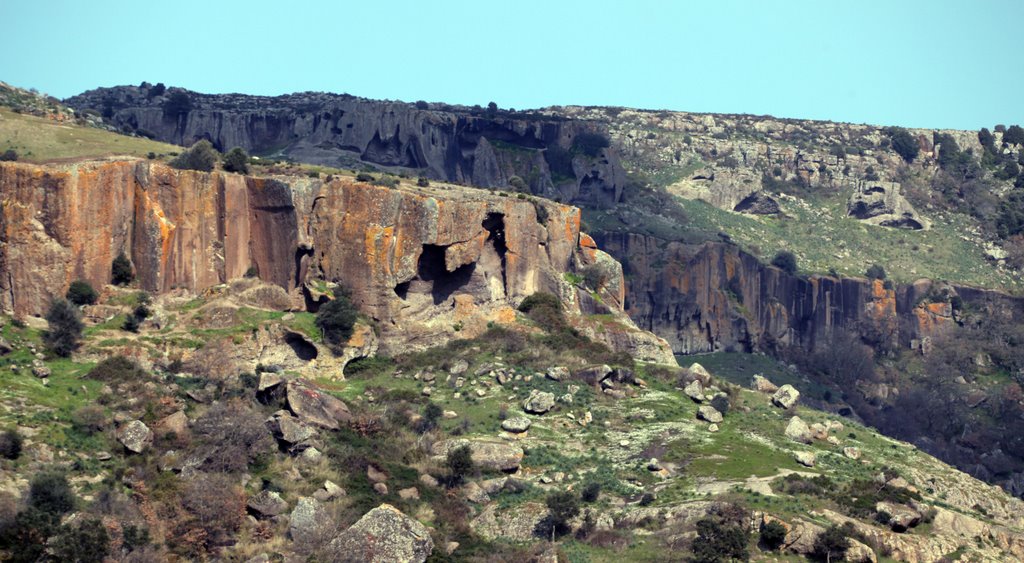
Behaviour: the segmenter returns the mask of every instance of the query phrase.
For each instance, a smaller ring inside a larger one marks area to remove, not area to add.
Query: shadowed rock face
[[[575,207],[495,195],[469,188],[387,188],[338,179],[329,182],[305,177],[270,178],[176,170],[151,161],[123,160],[48,167],[0,162],[0,307],[16,315],[42,315],[53,297],[63,296],[72,280],[83,279],[98,287],[110,282],[111,261],[122,251],[132,259],[141,288],[158,293],[177,288],[200,290],[240,277],[253,266],[263,279],[285,288],[294,303],[314,303],[305,282],[313,279],[337,282],[349,290],[357,307],[380,324],[383,350],[394,343],[406,350],[434,346],[447,337],[477,335],[486,330],[487,321],[506,323],[515,318],[513,307],[528,295],[542,290],[562,297],[570,314],[582,315],[583,292],[564,280],[563,274],[597,262],[607,266],[610,280],[604,295],[607,311],[622,317],[633,336],[611,335],[605,340],[616,349],[644,348],[663,361],[670,356],[664,342],[637,330],[622,312],[622,269],[579,231],[580,211]],[[536,206],[545,206],[546,220],[540,224]]]
[[[686,354],[714,351],[770,351],[791,345],[808,349],[827,344],[836,331],[857,333],[869,341],[909,347],[952,326],[957,316],[950,299],[955,295],[974,310],[1008,310],[1017,318],[1024,318],[1024,300],[997,292],[959,286],[946,286],[926,280],[887,289],[881,281],[823,276],[797,277],[767,265],[732,245],[712,243],[696,246],[665,242],[653,237],[633,234],[606,233],[596,237],[600,245],[630,268],[625,309],[639,326],[666,338],[676,353]]]
[[[616,149],[603,149],[595,157],[571,150],[576,135],[602,129],[597,123],[536,114],[504,112],[489,115],[464,108],[446,106],[442,109],[419,109],[413,104],[367,100],[345,95],[305,93],[274,97],[249,96],[236,94],[205,95],[172,88],[164,96],[148,97],[148,88],[125,86],[92,90],[66,100],[71,107],[105,112],[116,126],[185,146],[206,138],[222,151],[238,146],[256,154],[279,154],[304,162],[334,166],[350,166],[360,162],[384,168],[402,168],[427,177],[485,187],[506,188],[512,175],[523,179],[533,194],[575,203],[608,206],[620,201],[625,178]],[[170,116],[164,109],[170,95],[177,92],[188,92],[193,109]],[[548,152],[561,151],[559,159]]]

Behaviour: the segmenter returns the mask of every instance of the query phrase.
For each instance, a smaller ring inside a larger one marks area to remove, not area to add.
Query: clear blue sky
[[[851,0],[557,1],[452,1],[406,0],[234,2],[213,0],[117,1],[0,0],[0,80],[64,97],[99,86],[161,82],[204,92],[284,93],[311,90],[346,92],[364,97],[484,105],[490,101],[519,110],[558,104],[610,105],[703,112],[745,113],[878,124],[975,129],[1000,123],[1024,123],[1024,0]]]

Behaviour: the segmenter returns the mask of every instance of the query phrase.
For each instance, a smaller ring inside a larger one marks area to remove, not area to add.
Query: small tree
[[[10,460],[15,460],[20,456],[23,445],[23,439],[19,432],[15,429],[6,429],[0,436],[0,456]]]
[[[200,140],[184,151],[169,163],[172,167],[184,170],[194,170],[208,172],[213,170],[220,155],[208,140]]]
[[[847,529],[843,527],[833,525],[818,535],[813,544],[813,555],[829,563],[836,561],[842,560],[850,546],[849,533]]]
[[[873,280],[885,280],[887,276],[883,266],[876,264],[874,264],[868,268],[866,272],[866,277]]]
[[[249,172],[249,156],[244,149],[238,147],[234,147],[224,155],[223,162],[223,168],[225,171],[246,174]]]
[[[131,261],[128,258],[123,251],[112,261],[112,276],[111,280],[114,285],[128,285],[133,281],[134,275]]]
[[[71,283],[66,295],[67,300],[76,305],[82,306],[95,304],[98,297],[98,293],[87,281],[81,280],[77,280]]]
[[[705,518],[697,522],[697,537],[694,543],[694,554],[692,559],[693,563],[717,563],[727,561],[746,561],[750,558],[747,549],[747,534],[740,526],[710,518]]]
[[[47,514],[58,516],[68,513],[74,508],[75,498],[65,475],[57,472],[47,472],[36,475],[31,481],[28,498],[28,506]]]
[[[340,353],[345,344],[352,335],[353,328],[358,317],[358,312],[345,293],[337,291],[335,299],[320,307],[316,316],[315,323],[321,331],[323,339],[336,353]]]
[[[553,541],[555,534],[561,534],[568,530],[568,522],[580,512],[579,498],[572,491],[558,491],[549,494],[546,500],[546,505],[549,511],[547,519],[550,526],[550,533]]]
[[[777,253],[772,260],[771,264],[781,269],[791,275],[796,273],[798,269],[796,257],[792,252],[783,250]]]
[[[472,459],[472,451],[470,445],[466,444],[453,449],[449,450],[446,457],[446,464],[449,474],[449,486],[455,486],[463,482],[466,476],[470,474],[474,469],[474,465]]]
[[[0,161],[18,161],[18,156],[17,152],[12,149],[9,149],[0,154]]]
[[[585,502],[590,503],[594,502],[599,498],[601,490],[601,484],[595,481],[590,481],[585,484],[581,490],[581,499]]]
[[[84,326],[80,318],[78,309],[66,300],[58,299],[52,302],[46,316],[50,328],[43,336],[44,343],[57,355],[63,357],[68,357],[78,348]]]
[[[1011,125],[1006,130],[1002,139],[1004,143],[1021,145],[1024,144],[1024,129],[1019,125]]]
[[[163,112],[166,117],[177,118],[183,115],[187,115],[191,111],[193,107],[191,99],[186,92],[179,90],[171,93],[163,105]]]
[[[99,519],[89,518],[74,523],[61,526],[49,544],[56,561],[73,561],[77,563],[102,563],[110,552],[110,539],[106,528]]]
[[[919,154],[919,150],[918,140],[910,133],[906,129],[900,128],[893,128],[890,133],[892,149],[898,154],[908,163],[912,162]]]
[[[513,175],[508,179],[508,183],[509,187],[515,190],[520,192],[524,192],[529,191],[529,187],[523,179],[519,176]]]
[[[774,551],[780,548],[785,541],[787,531],[785,527],[778,522],[773,520],[763,525],[760,531],[760,541],[763,546],[769,550]]]

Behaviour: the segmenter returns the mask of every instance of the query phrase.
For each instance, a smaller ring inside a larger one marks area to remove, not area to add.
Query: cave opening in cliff
[[[298,358],[304,361],[309,361],[318,358],[318,349],[303,336],[294,332],[289,332],[284,335],[284,340],[287,345],[292,348]]]
[[[469,284],[477,263],[472,263],[461,266],[452,271],[448,271],[445,258],[446,246],[424,244],[418,263],[417,279],[431,283],[430,290],[434,304],[438,305],[448,300],[455,292]],[[401,287],[396,286],[395,290],[398,294]],[[407,284],[405,291],[409,289]]]
[[[491,245],[498,256],[500,260],[502,281],[502,288],[507,287],[506,272],[506,260],[507,248],[505,228],[504,215],[500,213],[488,213],[481,226],[489,233],[486,243]]]

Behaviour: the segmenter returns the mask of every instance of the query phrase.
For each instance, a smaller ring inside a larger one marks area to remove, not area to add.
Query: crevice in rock
[[[424,244],[418,263],[418,279],[432,284],[430,290],[435,306],[443,303],[455,292],[469,284],[473,273],[476,267],[476,263],[472,263],[458,267],[453,271],[449,272],[446,267],[445,254],[446,246]]]
[[[317,348],[307,340],[305,336],[295,332],[287,332],[284,336],[284,340],[287,345],[292,348],[298,358],[304,361],[308,361],[318,358],[318,353]]]
[[[504,215],[500,213],[488,213],[481,226],[490,233],[485,243],[491,244],[500,259],[501,265],[502,287],[507,289],[506,260],[506,256],[508,252],[505,230]]]

